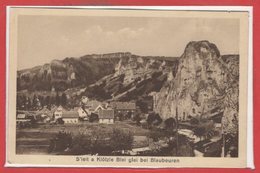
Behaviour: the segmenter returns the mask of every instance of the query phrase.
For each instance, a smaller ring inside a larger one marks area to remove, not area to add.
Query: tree
[[[50,108],[51,102],[50,96],[46,96],[45,99],[45,105],[48,107],[46,108]]]
[[[129,131],[127,132],[124,131],[116,128],[114,128],[110,139],[111,143],[111,147],[112,146],[114,151],[123,150],[128,150],[132,149],[133,140],[133,136]]]
[[[149,114],[147,118],[147,122],[149,126],[152,125],[156,125],[156,126],[162,123],[162,119],[158,113],[154,114],[156,113],[153,112]]]
[[[40,95],[38,98],[39,102],[38,105],[40,102],[41,107],[44,107],[46,105],[44,97]]]
[[[61,104],[60,100],[60,96],[59,95],[57,91],[55,99],[57,107],[58,106]]]
[[[140,100],[137,100],[136,105],[140,107],[138,108],[140,108],[141,112],[146,113],[148,112],[148,107],[147,103],[142,101],[143,100],[138,99]]]
[[[56,97],[55,96],[51,96],[50,99],[50,105],[56,105]]]
[[[57,124],[64,124],[64,120],[62,118],[58,118],[56,121]]]
[[[206,128],[203,126],[198,126],[200,127],[196,127],[193,131],[194,131],[194,135],[198,136],[200,139],[201,141],[201,138],[205,136],[206,134]]]
[[[175,119],[171,117],[172,118],[169,118],[164,121],[166,130],[173,130],[174,127],[175,129],[176,125],[176,120]]]
[[[136,123],[139,127],[141,124],[140,123],[141,119],[140,114],[136,114],[133,119]]]
[[[67,97],[65,93],[63,93],[61,97],[61,104],[62,106],[66,106],[67,104]]]
[[[27,110],[31,110],[32,108],[32,102],[30,98],[28,97],[26,97],[26,103],[25,101],[26,109]]]
[[[215,128],[214,123],[211,119],[210,121],[209,121],[202,123],[201,121],[198,125],[197,124],[193,130],[194,131],[194,135],[198,136],[201,140],[202,137],[207,138],[209,138],[213,136],[219,132],[215,131],[214,126]]]
[[[17,95],[17,108],[22,110],[25,109],[26,111],[26,106],[25,108],[26,104],[25,106],[26,99],[24,95],[23,96]]]
[[[126,115],[126,119],[130,119],[132,115],[132,112],[127,112]]]
[[[29,115],[28,118],[30,119],[31,127],[35,127],[37,123],[37,122],[34,116],[33,115]]]
[[[150,113],[147,118],[148,127],[149,126],[151,126],[156,119],[155,113]]]
[[[123,121],[124,120],[124,116],[120,111],[120,114],[119,112],[117,116],[119,120],[119,121]]]
[[[89,135],[83,134],[80,134],[76,135],[73,139],[72,146],[71,150],[69,154],[79,155],[86,154],[90,154],[92,149],[92,145],[91,136]]]
[[[162,119],[158,113],[157,114],[156,112],[155,117],[156,122],[154,122],[154,125],[158,125],[162,123]]]
[[[33,106],[34,110],[37,106],[37,97],[34,93],[32,104],[32,108]]]

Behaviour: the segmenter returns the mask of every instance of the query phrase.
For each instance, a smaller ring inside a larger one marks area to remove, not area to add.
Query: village
[[[83,96],[79,105],[71,109],[67,109],[61,105],[53,105],[50,110],[45,106],[41,109],[34,111],[17,111],[17,153],[33,152],[34,147],[38,148],[37,152],[41,151],[46,154],[48,152],[68,154],[69,150],[73,154],[73,140],[77,138],[78,134],[82,135],[86,138],[94,138],[100,142],[100,147],[105,149],[96,151],[94,147],[90,149],[95,151],[89,151],[85,154],[111,155],[162,155],[201,156],[199,157],[211,156],[218,157],[228,151],[224,151],[223,142],[223,135],[221,132],[221,119],[223,115],[223,109],[217,108],[207,113],[203,120],[203,126],[199,121],[195,109],[192,109],[190,114],[186,116],[184,113],[180,116],[163,120],[158,113],[154,113],[155,104],[153,97],[146,98],[146,109],[147,113],[143,113],[140,107],[134,102],[111,101],[103,102],[92,100]],[[112,149],[107,146],[112,145],[116,145],[115,142],[123,145]],[[30,141],[25,141],[27,140],[23,137],[27,135],[31,137]],[[84,154],[86,149],[76,154]],[[87,142],[93,143],[93,139]],[[80,146],[84,148],[87,146]],[[58,144],[59,142],[64,144]]]
[[[100,123],[109,124],[113,124],[115,120],[123,119],[127,118],[125,117],[133,118],[137,110],[135,103],[131,102],[101,102],[94,100],[89,101],[87,97],[83,97],[80,106],[74,108],[69,110],[60,105],[58,106],[54,106],[49,110],[46,106],[39,110],[35,111],[18,111],[17,116],[17,126],[22,127],[27,125],[33,120],[29,117],[33,115],[33,119],[37,120],[39,123],[56,124],[75,124],[81,122],[88,121],[92,122],[97,121]]]

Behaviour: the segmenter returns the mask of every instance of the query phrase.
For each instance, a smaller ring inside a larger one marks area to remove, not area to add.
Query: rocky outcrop
[[[197,42],[191,42],[187,45],[183,54],[180,58],[177,72],[175,78],[166,82],[158,94],[154,94],[155,106],[155,111],[161,114],[164,119],[170,117],[176,117],[177,112],[179,117],[184,118],[188,116],[208,116],[211,110],[218,107],[221,109],[232,109],[232,112],[238,112],[238,107],[229,105],[233,104],[238,105],[238,81],[239,77],[238,68],[238,58],[233,57],[229,62],[225,61],[227,57],[222,58],[216,45],[207,41],[199,41]],[[228,98],[231,96],[232,94],[232,98]]]
[[[126,53],[117,53],[113,54],[88,55],[78,58],[66,58],[63,60],[54,60],[47,64],[34,68],[22,70],[17,72],[17,90],[34,90],[36,91],[43,90],[47,91],[54,87],[57,90],[64,90],[75,87],[83,85],[88,85],[94,83],[103,77],[114,73],[114,66],[119,62],[119,57],[123,58],[129,55]]]
[[[106,76],[98,81],[94,84],[89,86],[86,90],[85,95],[91,98],[102,100],[110,99],[115,100],[121,100],[128,101],[132,100],[135,101],[139,97],[147,96],[151,92],[155,91],[159,91],[166,80],[169,75],[167,74],[175,74],[177,69],[178,61],[176,58],[169,59],[164,59],[164,57],[148,57],[133,55],[129,57],[120,58],[119,62],[115,66],[115,73],[112,75]]]

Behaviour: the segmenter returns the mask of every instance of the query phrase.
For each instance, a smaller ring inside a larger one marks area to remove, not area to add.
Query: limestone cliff
[[[171,80],[167,81],[158,93],[154,94],[155,107],[155,111],[159,113],[164,119],[170,117],[175,117],[178,111],[178,117],[184,119],[189,116],[209,116],[210,110],[217,108],[225,110],[224,117],[231,117],[230,112],[234,115],[238,115],[238,87],[239,71],[238,73],[239,61],[237,56],[229,57],[231,56],[222,57],[216,45],[207,41],[200,41],[196,42],[191,42],[187,45],[183,54],[180,58],[177,72],[174,78],[170,77]],[[231,60],[227,59],[231,58]]]

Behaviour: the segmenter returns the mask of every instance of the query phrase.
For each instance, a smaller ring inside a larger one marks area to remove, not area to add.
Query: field
[[[130,131],[134,136],[134,142],[133,147],[142,147],[147,144],[147,136],[149,135],[150,131],[137,126],[131,121],[126,121],[122,122],[115,122],[115,124],[107,124],[91,123],[87,122],[76,124],[54,125],[44,124],[46,125],[39,125],[34,128],[29,128],[21,129],[17,128],[16,141],[16,154],[48,154],[48,150],[50,139],[54,137],[60,130],[64,130],[71,133],[73,137],[74,136],[81,132],[89,133],[90,134],[95,132],[98,133],[102,133],[102,135],[106,134],[111,133],[114,128],[118,128],[118,129],[126,131]]]

